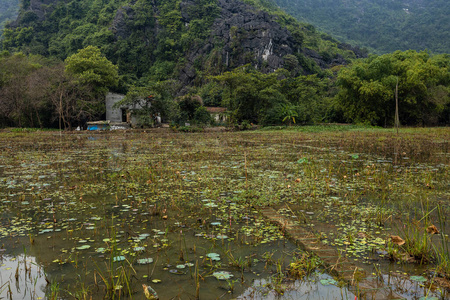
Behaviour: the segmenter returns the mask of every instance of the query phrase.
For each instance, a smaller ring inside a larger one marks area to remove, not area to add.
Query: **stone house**
[[[218,123],[225,123],[227,120],[227,115],[226,113],[227,109],[223,107],[206,107],[206,109],[210,114],[214,121]]]
[[[106,104],[106,120],[111,122],[111,129],[119,129],[123,126],[127,127],[137,127],[141,126],[140,122],[140,118],[133,114],[132,115],[132,111],[142,109],[146,105],[150,105],[144,100],[140,101],[140,103],[133,105],[129,105],[123,106],[119,108],[114,108],[114,104],[122,100],[126,96],[122,94],[112,93],[108,93],[105,98]],[[154,116],[154,125],[161,125],[161,118],[158,113],[158,115]]]
[[[106,110],[106,120],[110,121],[112,123],[126,123],[131,124],[132,122],[131,118],[131,114],[128,107],[114,108],[113,109],[113,105],[122,100],[125,96],[125,95],[114,93],[108,93],[105,98]]]

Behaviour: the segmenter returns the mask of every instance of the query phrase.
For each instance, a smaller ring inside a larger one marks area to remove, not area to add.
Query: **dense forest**
[[[115,91],[128,95],[120,105],[135,104],[143,99],[148,102],[147,111],[133,111],[144,125],[152,125],[150,114],[159,113],[165,121],[177,124],[188,122],[203,126],[212,122],[204,106],[221,106],[227,108],[228,120],[231,125],[256,123],[261,125],[350,121],[391,127],[394,119],[392,108],[394,90],[399,87],[400,121],[407,125],[435,125],[449,122],[450,56],[445,54],[432,56],[425,52],[406,51],[367,58],[367,51],[340,42],[328,35],[317,31],[314,26],[299,22],[276,7],[275,3],[261,0],[165,0],[161,1],[93,0],[23,0],[17,20],[6,25],[1,42],[2,52],[0,56],[0,126],[64,127],[70,129],[87,121],[104,118],[104,96],[107,91]]]
[[[0,1],[0,34],[4,27],[4,26],[7,22],[15,20],[17,16],[19,8],[19,0],[4,0]]]
[[[278,5],[300,20],[312,24],[321,30],[343,41],[366,47],[377,53],[386,53],[398,50],[428,50],[434,53],[450,53],[450,2],[446,0],[352,0],[345,1],[327,0],[275,0]]]

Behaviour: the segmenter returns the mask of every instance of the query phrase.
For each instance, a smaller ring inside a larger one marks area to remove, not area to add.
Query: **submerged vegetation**
[[[284,229],[268,222],[259,211],[268,207],[310,232],[316,242],[337,249],[342,257],[350,259],[369,276],[373,276],[391,291],[406,298],[443,299],[448,296],[447,284],[450,278],[449,227],[449,132],[446,128],[424,129],[404,129],[397,135],[391,130],[350,126],[329,127],[317,126],[264,131],[193,133],[187,134],[161,130],[127,132],[60,134],[55,132],[1,131],[0,136],[1,153],[0,178],[0,266],[2,274],[11,274],[0,280],[0,297],[9,297],[26,291],[36,297],[59,298],[119,297],[140,299],[155,292],[161,299],[178,298],[258,297],[264,294],[289,295],[301,299],[296,292],[315,284],[318,297],[331,291],[335,298],[353,299],[359,290],[350,289],[337,277],[332,278],[332,268],[323,264],[314,254],[301,251],[286,234]],[[34,287],[26,280],[33,275]]]

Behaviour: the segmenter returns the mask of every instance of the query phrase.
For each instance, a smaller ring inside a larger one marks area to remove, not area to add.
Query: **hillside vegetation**
[[[393,95],[398,78],[400,117],[403,125],[435,125],[448,123],[450,114],[450,56],[445,54],[433,56],[425,52],[406,51],[360,60],[367,56],[367,52],[338,41],[330,36],[319,32],[311,25],[299,22],[276,7],[274,3],[261,0],[166,0],[159,1],[143,0],[133,1],[121,0],[23,0],[18,18],[4,29],[0,59],[0,126],[72,127],[84,124],[88,120],[104,119],[104,95],[108,90],[128,94],[119,105],[143,108],[129,110],[139,118],[140,125],[151,126],[156,115],[160,114],[163,120],[177,126],[188,122],[202,126],[213,123],[204,106],[221,106],[227,108],[228,125],[245,128],[254,123],[265,125],[282,124],[286,125],[346,121],[386,126],[393,125]]]
[[[278,5],[303,22],[307,22],[343,41],[370,48],[377,53],[385,53],[397,50],[428,50],[434,53],[450,53],[450,2],[446,0],[351,0],[344,1],[328,0],[275,0]]]
[[[3,0],[1,1],[0,2],[0,32],[1,32],[6,22],[14,20],[17,16],[19,8],[19,0]]]
[[[54,57],[62,60],[89,45],[97,46],[113,63],[118,65],[121,76],[121,88],[126,90],[128,84],[133,84],[140,80],[164,80],[175,77],[180,78],[183,83],[191,85],[194,81],[200,82],[204,76],[217,74],[249,63],[265,73],[284,66],[283,56],[294,55],[299,64],[299,73],[318,73],[325,67],[342,63],[364,54],[336,41],[323,39],[311,26],[300,24],[293,18],[279,11],[275,14],[266,13],[261,3],[257,9],[249,4],[232,0],[173,0],[155,1],[141,0],[135,1],[117,0],[107,1],[97,0],[91,1],[23,0],[23,8],[20,13],[18,20],[5,30],[3,40],[3,49]]]

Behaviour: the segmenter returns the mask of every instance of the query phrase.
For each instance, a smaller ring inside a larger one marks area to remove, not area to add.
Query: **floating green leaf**
[[[410,280],[420,282],[425,282],[428,280],[424,277],[422,276],[412,276],[411,275]]]
[[[219,271],[221,272],[215,272],[211,275],[213,276],[219,280],[227,280],[231,278],[232,276],[233,278],[233,274],[229,273],[231,272],[223,271]]]
[[[320,280],[320,283],[325,286],[332,285],[336,285],[337,283],[337,281],[335,279],[331,278],[327,279],[324,279]]]
[[[123,256],[117,256],[113,258],[113,262],[118,262],[126,260],[125,259],[125,257]]]
[[[78,250],[83,250],[88,249],[92,246],[88,245],[83,245],[75,248]]]
[[[208,253],[206,256],[212,260],[215,261],[220,261],[220,255],[216,253]]]
[[[153,262],[153,258],[143,258],[141,259],[137,259],[137,263],[140,264],[149,264]]]

